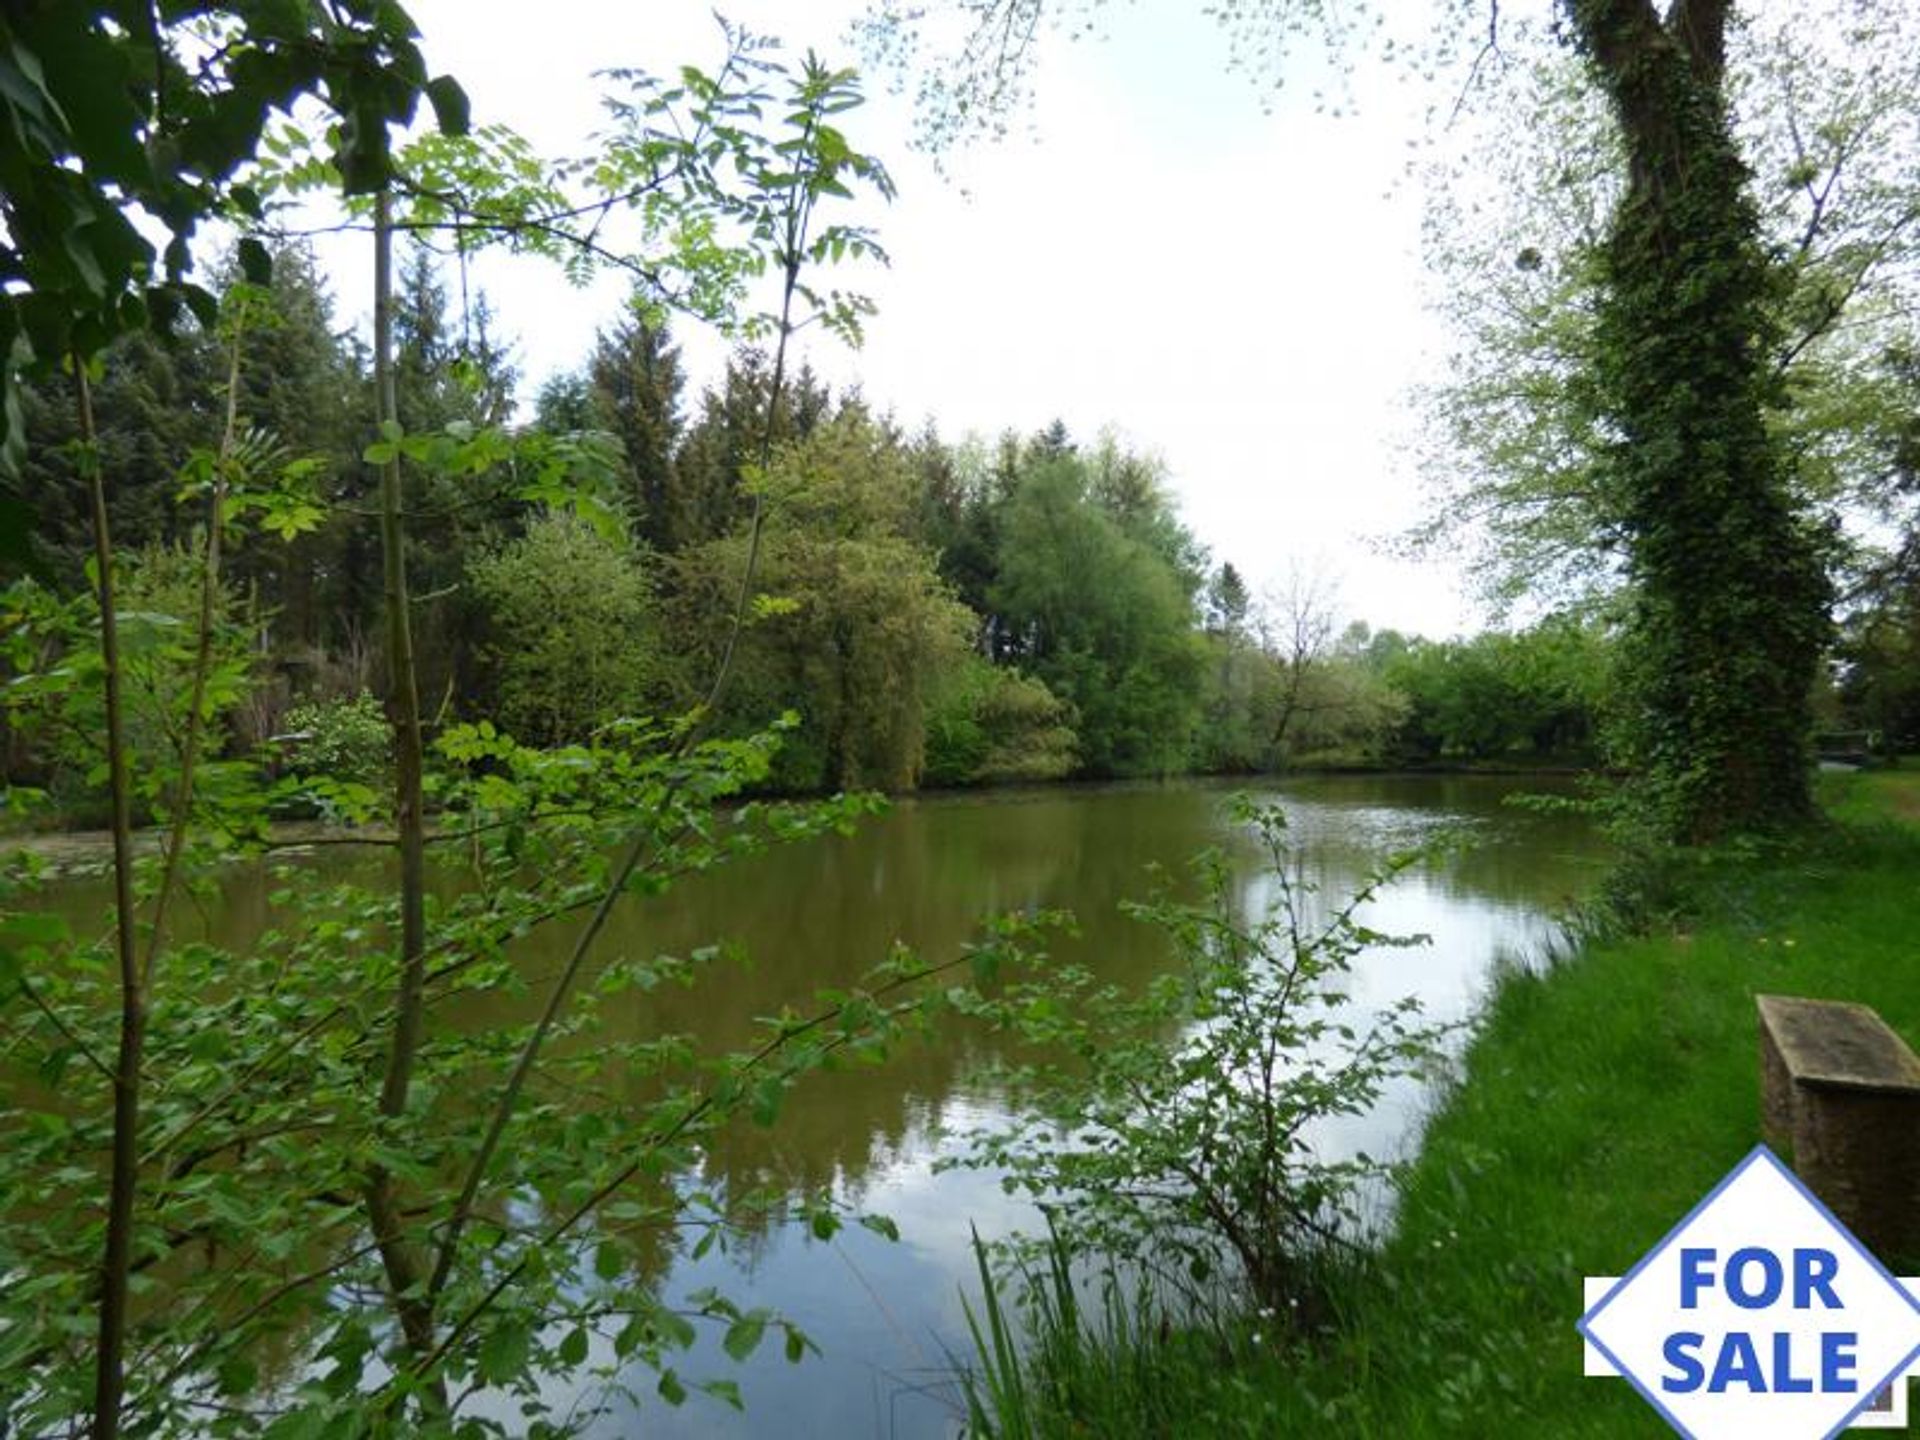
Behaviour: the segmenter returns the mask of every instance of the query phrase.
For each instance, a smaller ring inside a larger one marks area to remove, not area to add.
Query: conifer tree
[[[685,381],[680,354],[664,324],[652,324],[634,312],[609,331],[600,333],[586,370],[588,414],[622,441],[632,517],[638,536],[656,550],[667,551],[676,545],[674,455],[681,437],[680,404]]]

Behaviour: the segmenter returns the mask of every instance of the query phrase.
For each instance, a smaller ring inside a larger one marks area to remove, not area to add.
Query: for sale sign
[[[1891,1390],[1920,1356],[1920,1300],[1884,1268],[1766,1147],[1760,1145],[1621,1279],[1608,1285],[1577,1326],[1609,1370],[1627,1378],[1681,1435],[1697,1440],[1825,1440],[1870,1411],[1896,1403]]]

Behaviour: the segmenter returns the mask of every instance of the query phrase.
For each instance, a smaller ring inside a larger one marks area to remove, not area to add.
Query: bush
[[[1239,802],[1235,816],[1251,826],[1265,859],[1272,900],[1257,917],[1242,916],[1234,876],[1218,851],[1196,861],[1205,899],[1194,905],[1163,897],[1129,910],[1168,935],[1179,963],[1137,995],[1099,984],[1085,969],[1053,965],[982,1005],[988,1016],[1055,1058],[1016,1068],[1003,1077],[1025,1102],[1023,1116],[1006,1129],[976,1133],[966,1163],[1004,1169],[1010,1182],[1048,1206],[1058,1234],[1077,1254],[1139,1264],[1161,1277],[1186,1277],[1194,1304],[1211,1305],[1223,1278],[1239,1283],[1260,1309],[1309,1321],[1320,1308],[1317,1279],[1343,1242],[1357,1239],[1362,1196],[1387,1177],[1385,1164],[1366,1155],[1326,1160],[1316,1152],[1316,1126],[1371,1109],[1387,1083],[1430,1062],[1441,1031],[1416,1023],[1417,1000],[1405,998],[1368,1014],[1349,1005],[1341,983],[1355,957],[1372,946],[1424,944],[1426,937],[1390,937],[1368,930],[1355,917],[1387,881],[1418,859],[1417,851],[1388,860],[1342,902],[1316,915],[1309,886],[1290,872],[1283,813]]]
[[[953,785],[1034,782],[1060,778],[1070,773],[1076,764],[1077,739],[1071,724],[1070,708],[1038,680],[1012,669],[994,666],[978,656],[969,654],[932,700],[927,711],[925,781],[935,785]]]
[[[608,534],[569,511],[552,511],[535,518],[523,536],[468,561],[468,575],[487,615],[490,638],[486,651],[498,692],[498,720],[515,737],[541,746],[584,742],[597,728],[641,710],[660,665],[660,629],[642,552],[624,537]]]
[[[381,705],[364,690],[352,698],[312,702],[293,707],[286,716],[289,738],[288,767],[295,775],[375,788],[385,787],[391,758],[391,733]]]
[[[62,598],[29,578],[0,589],[0,704],[10,736],[12,778],[44,776],[59,808],[76,818],[104,817],[108,771],[104,740],[106,731],[97,603],[90,592]],[[116,563],[116,606],[121,656],[125,732],[135,779],[135,818],[152,817],[176,787],[181,731],[174,719],[186,711],[198,658],[201,588],[199,556],[179,546],[154,545],[124,557]],[[256,681],[251,616],[230,587],[215,592],[204,703],[208,754],[220,753],[226,719],[247,697]]]

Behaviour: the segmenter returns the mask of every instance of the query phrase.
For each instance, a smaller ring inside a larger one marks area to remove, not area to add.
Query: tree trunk
[[[1576,37],[1620,124],[1629,160],[1628,191],[1613,219],[1604,258],[1597,375],[1617,437],[1604,484],[1626,540],[1633,598],[1627,638],[1630,760],[1640,777],[1635,808],[1661,839],[1693,844],[1794,823],[1812,813],[1808,760],[1809,698],[1826,635],[1829,594],[1817,531],[1793,497],[1787,458],[1769,435],[1767,409],[1777,402],[1771,364],[1775,273],[1763,250],[1722,93],[1728,0],[1676,0],[1662,20],[1648,0],[1568,0]]]
[[[145,988],[137,959],[133,880],[131,800],[113,575],[113,548],[85,360],[75,355],[75,376],[90,507],[99,612],[111,813],[116,944],[121,996],[120,1027],[114,1079],[114,1116],[108,1218],[102,1264],[94,1399],[91,1430],[94,1440],[110,1440],[119,1434],[124,1382],[124,1355],[137,1189],[140,1080],[147,1016]]]
[[[401,942],[392,1036],[379,1104],[382,1122],[395,1122],[405,1115],[423,1028],[425,969],[423,747],[410,618],[399,458],[396,454],[381,467],[380,502],[389,692],[388,711],[395,741],[395,818],[401,861]],[[423,1267],[403,1229],[391,1173],[376,1161],[367,1175],[367,1205],[370,1223],[407,1347],[419,1359],[435,1349],[432,1305],[423,1295]],[[375,344],[376,400],[380,424],[397,423],[392,333],[393,320],[391,199],[384,191],[379,195],[375,232]]]

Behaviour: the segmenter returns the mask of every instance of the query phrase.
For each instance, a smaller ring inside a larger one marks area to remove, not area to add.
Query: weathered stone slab
[[[1920,1255],[1920,1058],[1871,1008],[1856,1003],[1775,996],[1757,996],[1762,1070],[1763,1136],[1830,1209],[1883,1261],[1903,1263]]]

